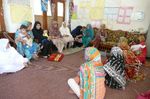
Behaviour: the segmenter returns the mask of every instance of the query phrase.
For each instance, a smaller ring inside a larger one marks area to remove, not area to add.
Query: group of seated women
[[[123,37],[121,37],[119,43],[118,41],[118,45],[113,46],[110,52],[110,55],[106,61],[102,63],[101,54],[95,47],[89,47],[85,48],[85,56],[84,54],[85,62],[82,64],[81,65],[79,71],[77,74],[77,76],[68,80],[68,84],[71,89],[69,92],[74,93],[81,99],[104,99],[105,97],[106,87],[105,89],[105,84],[109,87],[116,89],[121,89],[125,90],[127,83],[125,82],[133,80],[132,81],[142,80],[144,79],[144,75],[138,71],[140,71],[140,66],[146,62],[146,52],[145,37],[141,35],[136,40],[131,43],[133,44],[129,46],[127,38]]]
[[[99,39],[105,41],[106,36],[107,35],[103,34],[105,26],[101,25],[99,32],[95,37],[94,32],[91,25],[89,23],[85,29],[81,26],[77,26],[71,33],[65,22],[64,21],[59,29],[57,21],[53,21],[49,31],[41,29],[41,23],[38,21],[35,22],[33,29],[31,29],[32,23],[27,21],[22,23],[22,24],[15,34],[15,41],[17,45],[17,51],[9,45],[8,39],[0,39],[0,45],[1,43],[0,50],[0,61],[1,59],[0,66],[0,74],[10,72],[14,72],[18,71],[22,69],[29,64],[32,58],[37,58],[40,49],[43,56],[47,56],[50,54],[51,48],[56,47],[59,53],[62,53],[63,48],[65,48],[69,42],[69,46],[73,46],[75,42],[75,44],[81,46],[85,48],[84,59],[85,57],[85,63],[81,64],[79,71],[77,74],[77,76],[68,80],[68,84],[74,93],[81,99],[104,99],[106,90],[105,84],[111,88],[120,89],[125,89],[127,79],[135,79],[138,75],[139,69],[141,65],[145,63],[146,59],[146,49],[145,40],[144,36],[141,36],[129,46],[127,38],[121,37],[119,42],[117,46],[112,47],[109,57],[105,63],[102,63],[102,59],[100,51],[96,48],[98,43]],[[92,41],[93,43],[92,47],[88,47]]]
[[[86,27],[78,26],[72,31],[70,33],[70,29],[67,27],[67,23],[66,22],[62,22],[62,26],[59,28],[58,24],[56,21],[52,21],[49,30],[43,30],[41,27],[41,23],[38,21],[35,22],[33,29],[31,29],[33,23],[26,21],[24,22],[23,22],[19,29],[16,31],[15,35],[15,39],[17,46],[17,50],[21,55],[26,56],[30,61],[33,57],[35,60],[38,56],[38,52],[41,51],[41,55],[46,58],[48,57],[48,55],[52,53],[52,51],[56,49],[59,52],[57,53],[62,53],[64,48],[71,47],[77,47],[75,46],[82,47],[88,47],[94,39],[94,32],[92,27],[89,23]]]

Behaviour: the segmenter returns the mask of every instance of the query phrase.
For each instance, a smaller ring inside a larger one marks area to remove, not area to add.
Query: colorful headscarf
[[[24,25],[28,27],[31,22],[30,22],[26,20],[27,21],[24,21],[20,24],[23,25]]]
[[[81,83],[80,81],[81,87],[81,94],[80,98],[83,99],[95,99],[96,97],[96,78],[97,74],[100,74],[102,78],[103,77],[104,77],[105,74],[103,70],[101,59],[101,55],[100,53],[96,48],[92,47],[89,47],[85,49],[85,58],[86,62],[85,63],[81,65],[80,70],[80,79]]]

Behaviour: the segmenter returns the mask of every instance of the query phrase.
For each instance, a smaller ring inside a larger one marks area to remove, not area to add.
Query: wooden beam
[[[58,19],[57,12],[57,8],[58,4],[57,6],[57,0],[54,0],[54,6],[55,4],[54,13],[54,19],[53,20],[57,21]]]
[[[63,2],[63,21],[65,21],[65,16],[66,10],[65,12],[66,6],[65,2]]]
[[[43,29],[47,29],[46,30],[48,29],[47,20],[47,12],[43,12]]]
[[[3,2],[4,1],[0,0],[0,25],[1,31],[6,31],[4,19],[3,6],[3,4],[2,6]]]

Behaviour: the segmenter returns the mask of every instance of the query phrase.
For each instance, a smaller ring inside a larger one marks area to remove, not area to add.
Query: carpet
[[[78,71],[81,64],[84,63],[84,51],[80,51],[70,55],[66,55],[61,62],[55,62],[47,61],[47,59],[42,58],[38,59],[40,60],[32,61],[32,66],[30,66],[18,72],[12,74],[4,75],[0,75],[0,99],[79,99],[73,94],[68,93],[69,89],[69,88],[67,84],[67,80],[72,77],[76,76]],[[134,83],[129,82],[126,88],[126,90],[117,90],[107,87],[105,99],[135,99],[138,93],[144,92],[150,89],[150,69],[148,66],[142,67],[147,76],[145,80]],[[147,65],[150,65],[150,61],[147,61]]]
[[[63,52],[64,55],[68,55],[73,54],[82,50],[84,49],[81,47],[75,47],[77,48],[73,48],[65,49]]]

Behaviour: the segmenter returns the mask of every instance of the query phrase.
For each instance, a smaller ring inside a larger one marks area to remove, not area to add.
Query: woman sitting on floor
[[[83,45],[82,42],[83,31],[83,27],[81,26],[77,26],[71,33],[75,41],[74,42],[74,47],[79,46],[77,47],[81,47]]]
[[[15,48],[11,47],[9,43],[9,40],[7,39],[2,38],[4,39],[0,39],[0,74],[6,73],[10,73],[19,71],[25,67],[26,66],[27,66],[28,59],[26,58],[25,58],[16,51]]]
[[[132,44],[131,49],[135,54],[142,64],[145,64],[146,60],[146,56],[147,50],[145,42],[145,37],[143,36],[139,36],[138,41],[139,42],[135,42],[137,43],[133,45]]]
[[[94,32],[92,27],[91,24],[87,24],[86,28],[83,32],[82,40],[83,46],[84,47],[90,46],[89,45],[92,40],[93,40],[94,36]]]
[[[124,89],[126,84],[125,71],[125,64],[124,60],[123,51],[118,47],[114,47],[111,49],[111,53],[110,57],[107,62],[104,66],[104,67],[107,66],[109,67],[108,70],[109,71],[105,70],[108,72],[105,78],[106,78],[106,85],[112,88],[118,89],[122,89],[120,88]],[[113,75],[109,75],[112,74],[109,72],[112,72]],[[119,77],[120,75],[120,79]]]
[[[34,58],[38,58],[38,53],[40,49],[39,43],[38,45],[35,41],[34,43],[34,36],[32,30],[32,23],[28,21],[27,20],[27,25],[26,23],[27,28],[28,36],[29,34],[31,41],[32,39],[32,49],[34,49],[32,53],[34,53]]]
[[[80,70],[79,75],[74,78],[70,78],[68,81],[68,83],[70,87],[79,98],[80,96],[80,99],[104,99],[106,89],[105,86],[105,72],[103,68],[103,65],[101,61],[101,55],[100,53],[96,48],[92,47],[87,47],[85,50],[85,60],[86,62],[80,66]]]
[[[62,22],[62,25],[59,30],[63,38],[64,44],[65,42],[65,46],[67,49],[67,45],[69,42],[69,47],[73,46],[74,39],[71,34],[69,29],[66,24],[66,22]]]
[[[27,57],[29,61],[33,58],[33,59],[37,59],[38,58],[34,56],[38,56],[34,54],[38,54],[36,52],[36,48],[38,47],[33,46],[33,41],[31,37],[30,36],[27,31],[27,27],[25,25],[21,25],[20,28],[20,30],[19,28],[15,34],[15,41],[17,45],[17,50],[22,56],[26,56]]]
[[[98,34],[97,32],[93,41],[93,43],[94,47],[99,48],[101,42],[105,42],[107,37],[107,35],[105,29],[105,27],[106,29],[105,24],[102,24],[100,27],[99,31],[98,29]]]
[[[127,79],[132,80],[140,79],[142,78],[138,78],[140,77],[139,72],[139,71],[141,64],[140,60],[139,60],[132,50],[131,51],[129,44],[128,46],[128,41],[125,37],[121,37],[120,39],[119,46],[123,51],[123,53],[125,60],[126,67],[125,70],[126,68]]]
[[[51,39],[53,43],[57,48],[59,53],[62,53],[64,46],[64,42],[61,34],[59,30],[58,23],[55,21],[53,21],[50,28],[49,33],[50,38],[48,39]]]
[[[44,58],[47,58],[50,53],[51,55],[50,49],[52,48],[53,42],[50,40],[48,40],[48,37],[44,36],[43,33],[44,32],[42,28],[41,27],[41,23],[38,21],[36,21],[32,30],[34,37],[34,39],[37,43],[41,45],[41,53]]]

